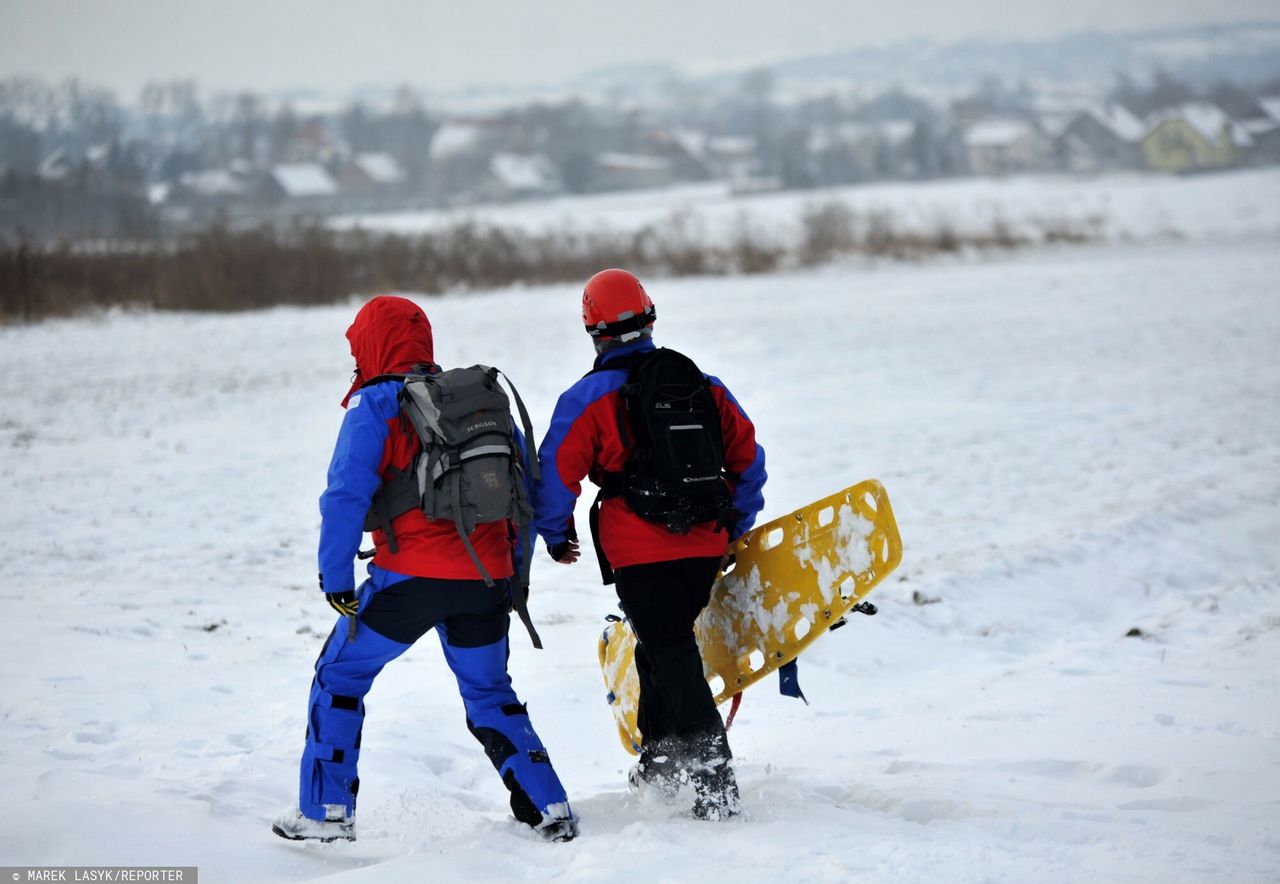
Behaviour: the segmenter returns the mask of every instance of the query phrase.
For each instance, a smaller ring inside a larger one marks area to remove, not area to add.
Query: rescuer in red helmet
[[[721,380],[702,373],[686,355],[655,347],[652,337],[657,309],[637,277],[622,269],[608,269],[591,277],[582,294],[582,319],[597,352],[593,370],[561,395],[539,452],[543,475],[537,490],[536,526],[554,560],[570,565],[580,557],[572,511],[586,476],[601,488],[592,509],[592,532],[605,584],[615,583],[619,601],[637,637],[635,660],[640,683],[638,727],[643,736],[639,762],[628,775],[631,788],[675,798],[683,784],[693,785],[695,817],[722,820],[738,813],[739,795],[724,727],[705,676],[692,625],[706,603],[731,541],[750,529],[763,505],[764,451],[756,442],[754,425]]]

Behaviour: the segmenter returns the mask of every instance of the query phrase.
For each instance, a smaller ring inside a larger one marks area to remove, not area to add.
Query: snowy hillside
[[[1066,228],[1111,241],[1136,241],[1217,238],[1262,234],[1280,238],[1280,169],[1264,168],[1183,178],[1137,173],[1085,177],[1044,175],[995,179],[965,178],[737,196],[723,182],[663,189],[593,195],[441,211],[366,215],[338,219],[336,226],[405,233],[435,229],[466,219],[530,232],[604,229],[631,232],[647,225],[670,224],[677,215],[687,232],[711,239],[727,237],[744,224],[763,240],[789,244],[799,237],[799,222],[806,207],[834,202],[843,203],[862,216],[882,215],[900,232],[932,234],[945,227],[958,234],[984,234],[998,223],[1011,233],[1039,242],[1047,230]]]
[[[596,662],[596,640],[614,604],[589,558],[567,569],[538,554],[531,607],[547,649],[537,653],[515,629],[510,669],[583,821],[573,844],[542,844],[508,818],[505,792],[465,726],[455,687],[431,636],[386,670],[369,697],[357,843],[298,846],[271,835],[268,820],[293,799],[311,666],[333,619],[314,585],[318,497],[351,367],[343,335],[357,304],[223,316],[123,313],[0,330],[0,538],[0,592],[10,627],[0,650],[0,774],[7,813],[0,835],[0,864],[198,864],[203,882],[598,881],[1273,881],[1280,863],[1280,257],[1274,225],[1247,236],[1045,250],[981,260],[837,267],[790,275],[653,282],[659,342],[689,351],[731,386],[755,421],[768,455],[767,518],[869,476],[885,482],[905,541],[904,565],[870,596],[882,612],[823,638],[801,659],[800,680],[812,706],[779,696],[772,680],[751,689],[731,733],[747,818],[727,824],[698,823],[632,799]],[[557,394],[589,366],[590,348],[578,325],[577,288],[569,285],[425,300],[442,363],[494,362],[510,371],[543,428]],[[1223,197],[1226,215],[1275,207]]]

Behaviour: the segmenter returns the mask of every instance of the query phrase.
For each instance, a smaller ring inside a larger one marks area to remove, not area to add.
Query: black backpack
[[[411,424],[421,443],[421,452],[404,472],[390,475],[375,495],[364,530],[383,529],[392,552],[398,550],[390,521],[407,511],[419,507],[428,519],[453,522],[465,548],[487,586],[493,583],[468,537],[478,524],[507,520],[523,529],[521,568],[511,583],[513,606],[529,631],[536,648],[542,646],[527,612],[528,577],[532,550],[533,510],[526,491],[524,455],[516,441],[508,397],[498,383],[499,370],[479,365],[437,372],[406,375],[399,399],[403,416]],[[528,415],[516,389],[508,381],[530,445],[533,432]],[[536,457],[527,465],[535,482],[540,477]]]
[[[719,411],[706,377],[692,360],[675,350],[660,348],[635,356],[623,363],[628,372],[626,382],[618,389],[624,405],[618,417],[623,443],[632,445],[632,454],[622,472],[604,474],[601,493],[592,512],[592,528],[598,538],[598,502],[603,499],[622,496],[631,510],[645,520],[665,526],[672,533],[687,534],[694,525],[714,520],[717,530],[730,527],[740,516],[733,505],[724,464],[724,445]],[[613,581],[598,541],[597,550],[606,584]],[[618,368],[617,363],[610,363],[602,368]]]

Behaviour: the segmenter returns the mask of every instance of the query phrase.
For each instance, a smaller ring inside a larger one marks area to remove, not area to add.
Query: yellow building
[[[1207,102],[1194,102],[1157,112],[1147,119],[1147,133],[1140,143],[1147,166],[1155,170],[1181,173],[1239,165],[1250,140],[1248,133],[1219,108]]]

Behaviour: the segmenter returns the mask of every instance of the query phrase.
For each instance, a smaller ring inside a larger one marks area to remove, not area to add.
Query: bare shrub
[[[932,246],[937,252],[948,253],[958,251],[961,247],[961,238],[954,226],[948,218],[941,217],[936,222],[932,238]]]
[[[704,275],[725,269],[722,251],[708,241],[701,218],[686,210],[674,211],[660,222],[643,227],[632,236],[632,247],[637,266],[649,268],[668,275],[683,276]]]
[[[0,243],[0,320],[9,319],[28,321],[45,313],[43,302],[44,288],[38,285],[35,276],[38,263],[34,261],[30,241],[24,237],[14,244]]]
[[[260,308],[278,304],[330,304],[354,293],[371,294],[397,290],[435,293],[524,284],[578,283],[605,267],[626,267],[647,276],[768,273],[788,264],[812,265],[850,255],[909,259],[973,248],[1016,248],[1038,241],[1053,243],[1087,242],[1101,237],[1103,219],[1040,219],[1035,237],[1017,233],[998,215],[984,232],[961,232],[944,216],[922,233],[901,227],[894,213],[882,207],[860,216],[845,202],[833,200],[803,207],[800,240],[789,246],[771,238],[758,220],[742,212],[725,240],[709,236],[704,218],[684,209],[632,232],[570,226],[533,232],[469,220],[413,236],[330,229],[317,222],[237,231],[218,225],[180,238],[121,243],[39,244],[28,240],[0,241],[0,322],[27,321],[99,307],[137,305],[165,309],[220,311]]]
[[[778,268],[785,256],[785,249],[776,242],[771,242],[764,234],[759,231],[749,215],[742,211],[737,218],[732,238],[728,247],[728,254],[734,267],[738,272],[746,274],[759,274],[771,272]]]
[[[894,216],[885,209],[877,208],[868,213],[862,245],[864,251],[873,256],[891,256],[900,255],[903,247],[901,238],[896,227]]]
[[[268,228],[234,233],[223,227],[211,228],[180,241],[176,248],[159,250],[150,303],[159,308],[214,311],[260,308],[278,304],[313,304],[333,302],[349,293],[348,269],[332,232],[317,226],[303,226],[281,233]]]
[[[1035,219],[1039,228],[1042,241],[1047,244],[1081,244],[1091,242],[1100,238],[1101,223],[1096,215],[1082,220],[1076,220],[1063,217]]]
[[[998,248],[1010,249],[1027,244],[1027,239],[1016,233],[1002,215],[997,214],[992,220],[989,233],[981,244]]]
[[[843,254],[854,252],[858,247],[856,217],[851,207],[840,201],[829,201],[820,203],[810,203],[803,208],[801,214],[801,234],[797,258],[802,265],[814,265],[827,262]]]

